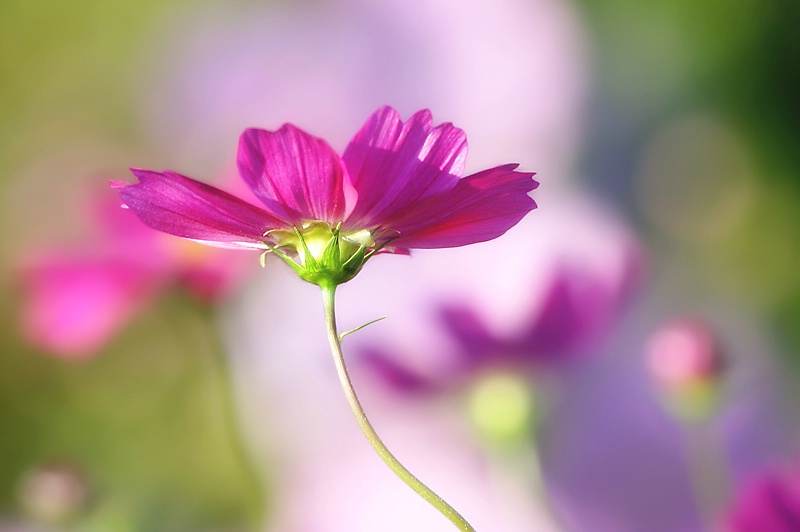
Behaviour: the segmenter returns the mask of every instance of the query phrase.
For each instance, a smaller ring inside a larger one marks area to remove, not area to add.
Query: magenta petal
[[[23,330],[32,343],[57,355],[72,358],[80,358],[90,356],[98,350],[142,308],[154,297],[162,279],[149,270],[139,268],[129,262],[112,259],[76,259],[53,257],[29,266],[23,276],[27,302],[22,312]]]
[[[131,169],[140,182],[124,187],[120,193],[123,203],[134,211],[145,224],[160,231],[181,237],[197,240],[222,247],[242,248],[263,247],[262,237],[266,231],[287,226],[285,222],[265,211],[216,188],[173,172],[166,171],[162,173],[137,169]]]
[[[417,112],[406,123],[402,122],[396,110],[384,106],[373,114],[350,142],[343,156],[348,173],[358,194],[358,202],[346,225],[352,227],[377,224],[422,198],[450,189],[455,185],[464,169],[467,148],[466,137],[463,131],[448,123],[432,128],[432,117],[428,110]]]
[[[512,171],[518,165],[510,164],[483,171],[461,179],[453,189],[422,200],[405,211],[397,213],[396,217],[386,222],[387,226],[398,231],[399,237],[390,244],[399,248],[432,248],[455,247],[490,240],[500,236],[522,219],[524,215],[536,207],[535,201],[527,194],[539,185],[531,177],[535,174]]]
[[[247,128],[240,138],[237,160],[239,171],[254,193],[267,207],[270,211],[296,225],[309,220],[318,220],[336,223],[343,219],[346,209],[346,189],[350,189],[340,158],[327,142],[304,132],[287,123],[276,132]]]

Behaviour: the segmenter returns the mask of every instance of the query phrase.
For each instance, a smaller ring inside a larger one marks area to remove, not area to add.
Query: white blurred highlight
[[[420,108],[431,108],[436,123],[450,121],[468,132],[471,145],[484,147],[470,157],[468,170],[515,161],[553,179],[563,175],[577,144],[586,90],[586,44],[577,10],[567,2],[552,0],[485,2],[477,0],[393,0],[382,2],[363,0],[341,0],[323,3],[289,2],[266,6],[200,10],[171,28],[165,42],[156,44],[164,59],[159,70],[144,73],[147,83],[148,130],[175,149],[175,162],[199,167],[198,158],[228,156],[245,127],[276,128],[287,121],[328,140],[340,151],[362,122],[378,107],[387,103],[400,110],[405,119]]]

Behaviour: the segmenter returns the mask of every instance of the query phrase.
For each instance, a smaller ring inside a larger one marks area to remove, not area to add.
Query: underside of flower
[[[341,223],[334,228],[328,222],[315,221],[306,223],[301,227],[296,226],[291,230],[274,230],[266,232],[264,243],[270,249],[262,255],[262,266],[265,254],[271,251],[281,258],[305,281],[322,286],[335,286],[348,281],[357,275],[366,261],[383,247],[377,245],[370,230],[360,230],[352,232],[341,232]]]

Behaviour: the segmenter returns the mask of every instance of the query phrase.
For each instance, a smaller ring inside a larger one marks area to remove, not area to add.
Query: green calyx
[[[371,232],[367,230],[345,233],[341,232],[341,223],[334,227],[325,222],[311,222],[290,230],[276,230],[267,232],[264,236],[269,238],[275,243],[265,242],[269,250],[284,260],[303,280],[316,285],[332,287],[347,282],[357,275],[367,260],[377,251]]]

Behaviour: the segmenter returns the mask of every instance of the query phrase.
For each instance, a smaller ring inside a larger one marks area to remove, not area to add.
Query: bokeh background
[[[510,162],[537,173],[539,209],[494,243],[377,258],[339,294],[343,329],[388,315],[344,342],[357,386],[379,432],[402,460],[483,531],[603,531],[800,530],[798,476],[800,305],[800,33],[800,4],[793,0],[635,3],[612,0],[340,0],[191,2],[183,0],[100,1],[1,0],[0,17],[0,529],[107,531],[439,531],[452,527],[390,474],[362,440],[338,388],[325,343],[319,294],[275,260],[260,269],[257,254],[200,250],[143,229],[119,204],[108,181],[131,181],[129,166],[173,170],[246,194],[235,174],[236,141],[244,127],[276,128],[290,121],[341,149],[374,109],[389,103],[406,118],[421,108],[466,130],[470,143],[469,171]],[[796,513],[781,525],[769,520],[787,499]]]

